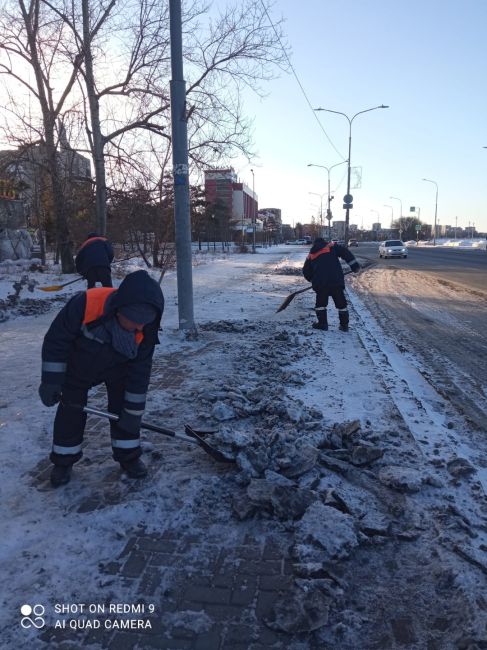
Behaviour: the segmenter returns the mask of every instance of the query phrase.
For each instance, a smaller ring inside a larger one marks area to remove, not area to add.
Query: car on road
[[[380,243],[379,250],[379,258],[400,257],[407,258],[408,254],[407,248],[402,240],[387,240]]]
[[[358,241],[355,239],[350,239],[348,242],[348,247],[358,247]]]

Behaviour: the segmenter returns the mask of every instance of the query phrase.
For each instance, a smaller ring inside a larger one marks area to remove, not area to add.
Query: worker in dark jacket
[[[344,291],[345,287],[343,270],[341,265],[340,258],[347,262],[353,272],[359,272],[360,266],[352,253],[344,246],[328,242],[320,237],[315,240],[303,267],[303,276],[311,283],[316,295],[315,309],[318,322],[312,324],[313,329],[328,330],[327,312],[328,298],[332,297],[339,316],[339,330],[348,331],[349,325],[349,314]]]
[[[112,246],[107,238],[99,235],[95,231],[87,234],[87,238],[83,243],[78,251],[75,262],[77,271],[87,280],[87,289],[95,287],[96,283],[100,282],[103,287],[112,287],[111,269],[110,265],[114,258],[114,254]]]
[[[140,428],[150,377],[153,353],[158,340],[158,331],[164,307],[164,298],[159,284],[144,271],[140,270],[126,276],[119,288],[93,288],[77,294],[64,306],[52,323],[45,337],[42,349],[42,382],[38,390],[44,406],[52,406],[59,402],[54,424],[52,451],[50,457],[54,467],[51,473],[51,484],[56,487],[69,482],[72,465],[82,458],[82,446],[86,415],[80,407],[86,406],[89,389],[102,383],[107,387],[109,411],[120,416],[118,421],[110,421],[113,457],[130,478],[142,478],[148,473],[141,459]]]

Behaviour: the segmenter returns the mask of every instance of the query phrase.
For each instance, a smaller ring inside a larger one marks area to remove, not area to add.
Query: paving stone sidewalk
[[[294,580],[290,551],[291,539],[282,524],[265,521],[239,521],[229,513],[235,470],[234,465],[219,465],[204,458],[212,479],[216,477],[227,491],[228,500],[221,505],[220,520],[225,517],[232,543],[211,532],[218,503],[202,503],[191,529],[172,528],[161,521],[160,530],[147,533],[142,524],[129,533],[124,549],[109,562],[99,565],[99,581],[106,589],[129,594],[127,602],[142,605],[144,613],[128,617],[150,621],[150,629],[113,630],[97,629],[92,630],[46,629],[40,637],[49,649],[71,649],[85,647],[125,650],[150,648],[206,650],[255,650],[323,647],[314,643],[311,635],[289,635],[271,630],[265,622],[276,602],[292,588]],[[98,465],[103,475],[100,484],[92,483],[81,498],[72,504],[72,511],[82,515],[129,502],[145,489],[144,482],[121,480],[120,471],[110,458],[107,420],[91,417],[84,441],[89,440],[87,452],[76,472],[89,471],[92,478]],[[154,365],[151,390],[174,388],[184,382],[181,353],[160,357]],[[33,484],[40,490],[49,490],[50,461],[43,461],[33,473]],[[105,409],[105,391],[101,387],[89,403]],[[169,444],[161,462],[171,463]],[[200,459],[202,451],[196,447],[195,458]],[[159,461],[156,450],[152,455]]]

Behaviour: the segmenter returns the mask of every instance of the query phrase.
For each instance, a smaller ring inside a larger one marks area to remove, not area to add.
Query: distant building
[[[47,169],[43,149],[39,144],[22,146],[16,149],[0,151],[0,177],[9,179],[15,186],[18,198],[24,205],[28,221],[32,221],[31,216],[37,213],[41,194],[47,183]],[[57,154],[61,177],[66,192],[69,185],[83,181],[91,181],[91,173],[90,160],[71,148],[64,130],[61,126],[60,133],[60,147]]]
[[[345,221],[335,221],[337,220],[333,221],[332,230],[335,239],[343,239],[345,236]]]
[[[244,183],[239,181],[232,167],[224,169],[205,170],[205,200],[208,205],[217,203],[225,209],[231,220],[233,230],[252,232],[254,218],[256,231],[262,230],[262,221],[258,219],[258,196]]]
[[[382,230],[381,223],[373,223],[372,226],[372,231],[377,232],[381,231]]]

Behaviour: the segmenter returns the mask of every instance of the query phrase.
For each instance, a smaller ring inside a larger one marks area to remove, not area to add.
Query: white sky
[[[271,16],[274,21],[285,18],[285,32],[292,51],[291,61],[312,107],[325,107],[350,115],[383,103],[391,107],[358,116],[352,127],[352,166],[362,167],[362,188],[351,190],[355,200],[350,222],[369,227],[378,220],[385,226],[401,214],[408,216],[410,205],[419,208],[421,221],[433,224],[435,204],[435,185],[420,180],[425,177],[438,183],[438,224],[466,227],[474,223],[478,231],[487,232],[485,181],[487,170],[487,142],[485,73],[486,63],[485,27],[487,16],[486,0],[466,0],[460,3],[449,0],[413,0],[393,3],[382,0],[309,0],[299,3],[289,0],[276,0]],[[308,162],[329,167],[348,157],[348,123],[344,116],[313,112],[291,72],[266,85],[267,97],[261,100],[249,91],[245,98],[246,113],[253,118],[257,158],[249,164],[241,160],[231,162],[242,180],[252,187],[251,167],[255,172],[255,188],[261,208],[281,207],[284,222],[308,221],[319,212],[320,198],[310,192],[324,194],[322,207],[326,208],[327,176],[325,169],[307,168]],[[332,209],[336,220],[343,220],[342,198],[346,189],[346,164],[331,171],[331,189],[336,191]],[[317,115],[335,148],[331,145],[318,124]],[[228,0],[216,0],[215,6],[228,4]]]
[[[292,0],[279,0],[275,5],[272,15],[274,21],[281,15],[286,19],[285,29],[292,49],[292,63],[312,106],[330,108],[350,115],[383,103],[391,107],[387,110],[379,110],[357,117],[352,126],[352,166],[362,166],[362,188],[351,192],[355,199],[350,223],[367,226],[379,219],[386,227],[390,222],[392,205],[395,219],[400,215],[400,202],[389,197],[398,197],[402,202],[403,214],[408,215],[410,206],[420,206],[421,221],[433,223],[436,186],[421,180],[424,176],[438,183],[438,223],[464,226],[473,221],[478,230],[487,231],[485,180],[487,172],[487,142],[485,73],[486,63],[485,27],[487,16],[487,5],[484,0],[470,0],[460,3],[449,0],[411,0],[407,2],[318,0],[297,3]],[[267,98],[261,101],[252,96],[247,96],[247,110],[255,119],[255,138],[260,158],[251,165],[235,165],[243,180],[251,181],[250,166],[255,169],[255,185],[260,207],[281,207],[284,222],[309,220],[319,209],[320,199],[308,192],[327,193],[326,170],[307,168],[307,162],[330,166],[347,157],[348,123],[344,117],[322,112],[317,114],[341,156],[329,145],[293,75],[289,74],[269,84]],[[342,200],[346,187],[345,165],[330,172],[332,190],[340,184],[332,208],[337,219],[343,219]]]

